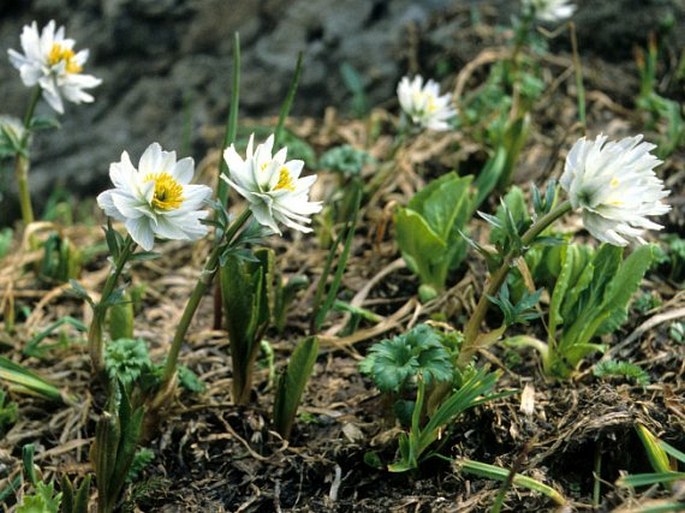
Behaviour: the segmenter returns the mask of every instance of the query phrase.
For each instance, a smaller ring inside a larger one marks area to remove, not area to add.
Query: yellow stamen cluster
[[[152,206],[160,210],[167,211],[175,209],[180,207],[184,201],[182,185],[177,182],[172,176],[165,172],[157,174],[147,174],[144,181],[154,181],[155,185],[153,198],[151,202]]]
[[[75,60],[75,54],[73,50],[62,47],[59,43],[54,43],[48,55],[48,62],[51,67],[61,62],[65,62],[65,72],[74,74],[82,72],[82,68]]]
[[[288,170],[285,166],[280,168],[279,175],[279,180],[273,190],[279,190],[283,189],[293,192],[295,188],[292,177]]]

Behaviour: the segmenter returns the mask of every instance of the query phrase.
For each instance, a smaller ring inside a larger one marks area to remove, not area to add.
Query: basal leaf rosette
[[[155,237],[176,240],[195,240],[207,234],[207,227],[199,221],[207,217],[208,211],[199,209],[213,194],[208,186],[190,184],[194,173],[194,163],[192,158],[186,158],[176,161],[176,153],[164,151],[158,143],[152,143],[145,151],[141,157],[137,168],[133,165],[127,152],[123,151],[120,162],[110,164],[110,178],[115,187],[100,194],[97,198],[98,205],[105,211],[106,215],[123,222],[132,239],[146,251],[152,250]]]
[[[23,83],[28,87],[39,85],[42,90],[42,96],[52,108],[60,114],[64,112],[63,98],[76,104],[94,102],[93,96],[83,90],[101,85],[101,79],[82,73],[83,67],[89,56],[89,50],[74,51],[74,39],[65,38],[64,27],[56,28],[55,20],[51,20],[40,32],[35,21],[30,25],[24,26],[20,38],[23,54],[12,49],[8,50],[9,59],[13,66],[19,70]]]
[[[448,120],[456,115],[456,111],[452,105],[452,95],[448,93],[441,95],[439,85],[429,78],[425,83],[422,76],[418,75],[411,80],[406,76],[402,78],[397,88],[398,97],[401,108],[414,123],[422,127],[438,131],[444,131],[450,128]]]
[[[575,143],[566,159],[564,172],[559,182],[569,196],[572,208],[581,209],[584,227],[597,239],[614,245],[625,246],[630,239],[645,243],[641,236],[645,229],[659,230],[664,228],[646,217],[664,214],[670,210],[670,206],[660,201],[670,193],[654,172],[654,168],[662,162],[650,152],[657,146],[642,141],[642,135],[624,138],[619,141],[607,141],[607,137],[601,134],[593,141],[582,138]]]
[[[309,201],[310,188],[316,180],[317,176],[300,177],[305,163],[301,160],[286,160],[287,148],[282,148],[273,155],[274,136],[270,135],[265,142],[254,147],[254,133],[249,138],[245,160],[240,156],[233,145],[227,148],[223,155],[228,167],[228,176],[221,177],[249,203],[249,207],[255,218],[260,224],[271,229],[275,233],[281,234],[278,223],[305,233],[313,231],[308,225],[312,222],[310,216],[321,211],[323,203]]]

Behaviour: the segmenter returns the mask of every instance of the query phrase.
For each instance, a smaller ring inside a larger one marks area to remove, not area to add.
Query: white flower
[[[28,88],[38,84],[42,89],[42,96],[54,110],[61,114],[64,110],[62,96],[73,103],[91,102],[95,99],[83,90],[97,86],[101,83],[101,79],[81,73],[84,63],[88,60],[89,50],[73,51],[74,40],[64,38],[64,26],[57,29],[53,19],[40,32],[35,21],[29,26],[24,26],[21,36],[21,44],[24,55],[12,49],[8,50],[9,58],[13,66],[19,70],[23,82]]]
[[[582,209],[584,227],[597,239],[616,245],[625,246],[630,238],[645,243],[641,236],[645,228],[658,230],[663,227],[649,220],[645,216],[656,216],[669,212],[670,206],[661,202],[670,192],[664,189],[663,183],[652,170],[662,162],[649,152],[657,146],[642,141],[642,135],[607,142],[607,137],[601,134],[593,141],[582,138],[575,143],[566,159],[564,172],[560,180],[561,185],[569,195],[572,207]]]
[[[100,194],[97,198],[98,204],[108,216],[125,223],[125,227],[135,242],[147,251],[152,250],[155,236],[166,239],[185,240],[195,240],[207,234],[207,227],[199,221],[207,217],[208,211],[199,209],[205,201],[211,197],[212,191],[208,186],[190,184],[194,171],[194,163],[192,158],[185,158],[177,162],[175,152],[164,152],[158,143],[152,143],[141,156],[137,170],[133,165],[126,150],[122,153],[120,162],[110,164],[110,177],[115,187]]]
[[[524,12],[532,12],[535,17],[540,20],[550,22],[559,22],[572,16],[576,9],[576,5],[569,4],[569,0],[522,0]]]
[[[307,225],[311,223],[309,216],[322,210],[322,202],[310,202],[308,198],[310,189],[317,176],[300,177],[304,164],[303,160],[294,160],[286,161],[287,149],[283,148],[273,155],[274,135],[270,136],[253,151],[254,141],[253,133],[248,142],[245,161],[240,157],[233,144],[225,150],[223,155],[229,170],[228,176],[221,176],[224,180],[248,201],[251,210],[257,221],[262,225],[268,227],[276,233],[281,234],[277,222],[305,233],[313,231]]]
[[[403,77],[397,87],[397,92],[401,108],[411,118],[413,122],[425,128],[442,131],[450,129],[447,120],[456,115],[456,111],[452,106],[452,95],[448,93],[441,96],[438,84],[430,79],[423,86],[423,78],[419,74],[410,81],[409,77]]]

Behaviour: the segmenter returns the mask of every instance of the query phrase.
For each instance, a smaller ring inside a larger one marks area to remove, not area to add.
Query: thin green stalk
[[[275,132],[275,140],[274,145],[277,149],[282,142],[282,138],[285,121],[290,111],[299,82],[302,69],[303,53],[299,51],[295,71],[286,98],[281,108],[277,125]]]
[[[163,375],[161,391],[165,391],[172,383],[175,376],[180,349],[193,317],[204,294],[207,290],[217,272],[221,253],[225,248],[221,241],[216,242],[204,267],[197,283],[187,303],[175,332],[166,362]],[[226,242],[230,243],[240,229],[247,221],[252,213],[249,209],[245,209],[241,214],[231,225],[224,236]]]
[[[234,143],[237,135],[239,103],[240,75],[240,45],[239,32],[234,32],[232,83],[231,98],[228,117],[226,124],[223,145],[223,150]],[[219,165],[219,175],[217,191],[217,196],[219,201],[223,206],[227,207],[228,199],[228,184],[221,177],[228,174],[228,166],[222,155]],[[220,329],[222,320],[222,300],[220,287],[217,285],[214,291],[214,321],[213,325],[214,329]]]
[[[487,296],[496,296],[516,258],[520,257],[534,240],[538,236],[555,221],[572,209],[571,203],[567,200],[556,207],[533,224],[521,238],[523,251],[512,251],[506,255],[499,269],[493,274],[464,330],[464,340],[457,363],[460,367],[466,365],[477,349],[477,341],[481,325],[487,313],[490,302]]]
[[[25,130],[22,142],[24,152],[17,153],[15,160],[15,174],[17,182],[22,219],[25,227],[34,221],[35,217],[33,212],[28,181],[28,175],[30,164],[27,145],[30,137],[29,127],[36,107],[41,95],[41,89],[37,86],[34,91],[24,118],[24,128]]]
[[[93,319],[89,328],[88,337],[88,345],[91,358],[91,363],[94,373],[100,373],[104,368],[102,331],[107,310],[109,306],[108,301],[114,289],[126,263],[133,252],[135,248],[135,244],[130,235],[128,235],[116,260],[113,271],[108,277],[103,288],[100,302],[94,306]]]
[[[585,135],[587,129],[586,114],[585,91],[583,81],[582,66],[579,55],[576,31],[574,22],[570,22],[569,27],[572,46],[572,52],[575,75],[577,95],[579,120],[583,128],[583,132]]]
[[[223,150],[234,143],[237,135],[239,100],[240,78],[240,42],[239,33],[235,31],[234,36],[233,55],[232,82],[231,99],[224,137],[223,144]],[[228,197],[228,184],[223,180],[219,179],[218,186],[217,196],[222,205],[226,205]],[[224,159],[220,158],[219,177],[228,173],[228,167]]]

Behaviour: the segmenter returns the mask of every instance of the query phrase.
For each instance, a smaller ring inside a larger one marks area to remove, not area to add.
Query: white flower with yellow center
[[[287,149],[283,148],[273,155],[274,135],[270,136],[253,151],[254,143],[254,133],[249,140],[244,161],[238,154],[233,144],[225,150],[223,155],[228,167],[228,176],[221,176],[225,181],[247,200],[255,219],[262,225],[270,228],[274,233],[282,234],[277,223],[281,223],[288,227],[305,233],[313,230],[306,225],[311,223],[310,216],[321,211],[322,207],[321,202],[309,202],[309,191],[317,176],[300,177],[304,164],[303,160],[294,160],[286,161]]]
[[[662,162],[649,152],[657,146],[642,141],[642,135],[607,142],[607,137],[601,134],[592,142],[583,137],[575,143],[566,159],[564,172],[559,182],[568,194],[573,208],[581,209],[585,228],[597,239],[616,245],[625,246],[630,238],[644,243],[641,235],[646,228],[658,230],[663,227],[651,221],[645,216],[658,216],[670,211],[670,206],[661,202],[670,192],[664,189],[664,184],[656,175],[653,169]]]
[[[212,190],[207,186],[190,184],[194,173],[194,163],[192,158],[185,158],[177,162],[175,152],[164,152],[158,143],[152,143],[141,156],[137,170],[133,165],[127,152],[123,151],[120,162],[110,164],[110,177],[115,187],[100,194],[97,198],[98,204],[108,216],[125,223],[125,227],[134,241],[147,251],[152,250],[155,236],[166,239],[183,240],[195,240],[207,234],[207,227],[199,221],[207,217],[208,211],[198,209],[212,196]]]
[[[102,82],[99,78],[81,73],[89,54],[88,50],[73,51],[74,40],[64,38],[64,26],[57,29],[53,19],[40,32],[35,21],[29,26],[24,26],[20,39],[24,55],[12,49],[8,50],[9,58],[13,66],[19,70],[23,82],[28,88],[38,84],[42,90],[42,96],[54,110],[62,114],[64,110],[62,97],[74,103],[91,102],[95,99],[83,90],[97,86]]]
[[[540,20],[550,22],[559,22],[572,16],[576,9],[576,5],[570,4],[568,0],[522,0],[524,12],[531,12],[534,17]]]
[[[411,80],[407,77],[403,77],[397,87],[397,92],[400,105],[403,111],[411,118],[412,122],[426,128],[441,131],[449,130],[450,126],[447,121],[457,114],[452,105],[452,95],[448,93],[440,95],[439,85],[430,78],[424,85],[422,76],[418,75]]]

